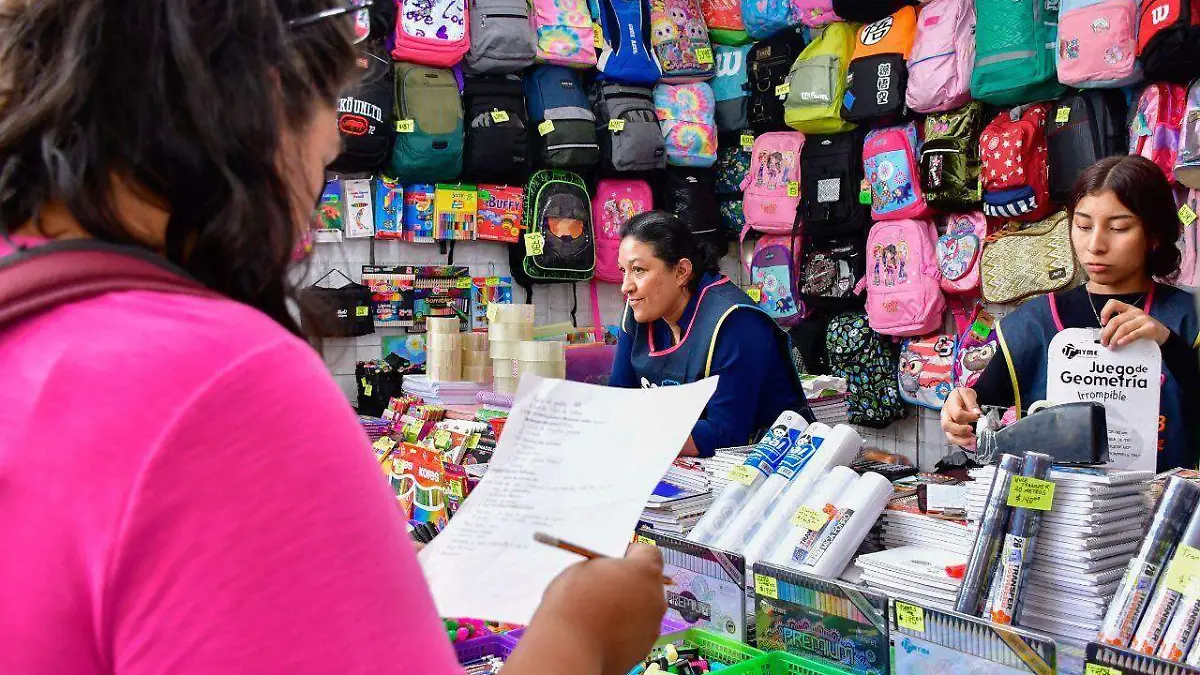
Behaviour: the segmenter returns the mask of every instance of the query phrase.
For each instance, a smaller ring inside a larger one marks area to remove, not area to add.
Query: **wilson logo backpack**
[[[400,0],[395,35],[395,46],[391,54],[395,60],[442,68],[450,68],[459,62],[470,47],[468,28],[466,0]]]
[[[920,174],[917,159],[920,148],[915,122],[907,125],[874,130],[867,135],[863,150],[864,172],[871,194],[871,215],[873,220],[892,220],[920,218],[929,214],[931,209],[926,201],[920,185]]]
[[[971,78],[971,97],[994,105],[1009,106],[1059,97],[1065,88],[1057,81],[1055,62],[1057,12],[1058,0],[976,0],[977,25],[983,28],[976,31],[976,59]]]
[[[526,99],[533,128],[537,130],[537,141],[543,164],[553,167],[587,167],[596,165],[600,158],[600,147],[597,139],[596,120],[578,74],[573,70],[560,66],[541,66],[533,69],[525,78]]]
[[[1200,189],[1200,79],[1196,79],[1190,86],[1187,93],[1187,98],[1175,168],[1175,174],[1178,181],[1189,188]]]
[[[742,13],[746,31],[751,38],[758,39],[765,39],[789,28],[797,23],[792,12],[793,8],[790,2],[777,0],[742,0]]]
[[[661,129],[665,142],[667,162],[678,166],[711,167],[716,160],[717,140],[714,93],[707,82],[686,84],[658,84],[654,90],[654,102]]]
[[[526,205],[524,217],[524,236],[518,246],[523,254],[520,267],[529,280],[536,282],[573,281],[589,280],[593,275],[596,261],[596,253],[591,213],[592,209],[586,183],[575,173],[559,170],[541,170],[532,175],[526,188]]]
[[[800,159],[805,140],[804,135],[798,132],[767,132],[756,139],[753,146],[750,170],[741,185],[744,196],[744,210],[747,226],[755,230],[768,234],[789,234],[793,232],[797,222],[797,211],[800,201]]]
[[[1136,57],[1137,0],[1063,0],[1060,8],[1056,57],[1057,77],[1060,82],[1075,87],[1120,87],[1142,80],[1141,66]]]
[[[698,0],[650,0],[652,47],[662,70],[662,81],[669,83],[699,82],[711,78],[714,70],[711,44]]]
[[[935,334],[924,338],[904,340],[901,349],[898,372],[898,381],[901,397],[908,403],[935,410],[940,410],[953,387],[952,373],[956,339],[953,335]]]
[[[653,210],[652,191],[644,180],[601,179],[597,185],[593,208],[592,220],[595,226],[596,266],[594,278],[598,281],[619,284],[623,281],[618,258],[620,239],[620,229],[631,217]]]
[[[959,211],[977,208],[982,198],[980,178],[979,138],[983,125],[982,104],[971,102],[959,110],[929,114],[925,121],[925,138],[920,158],[921,185],[927,201],[933,207],[940,210]]]
[[[971,101],[970,81],[975,59],[976,14],[973,0],[934,0],[920,9],[912,51],[908,63],[908,82],[905,96],[908,107],[915,111],[925,113],[953,110]]]
[[[361,53],[356,61],[363,74],[358,84],[350,93],[339,100],[337,123],[343,145],[343,151],[330,166],[331,170],[345,172],[375,171],[385,163],[392,148],[395,123],[394,113],[395,87],[391,62],[369,53]]]
[[[841,118],[842,101],[846,95],[847,72],[851,62],[856,25],[843,22],[827,25],[804,50],[791,66],[787,75],[786,86],[787,90],[783,107],[784,120],[789,127],[807,133],[836,133],[851,129],[856,125]]]
[[[749,46],[733,46],[719,45],[714,48],[714,55],[716,62],[715,76],[711,83],[716,103],[715,117],[718,130],[724,132],[735,132],[748,128],[747,60],[750,50]]]
[[[600,0],[600,22],[604,39],[597,65],[601,79],[636,85],[651,86],[661,78],[660,67],[648,45],[650,21],[643,2],[639,0]]]
[[[812,28],[820,27],[834,22],[845,21],[834,11],[832,0],[791,0],[793,16],[805,26]]]
[[[1185,83],[1198,75],[1196,65],[1200,60],[1200,0],[1148,0],[1140,4],[1137,35],[1137,52],[1143,63],[1145,75],[1148,79]]]
[[[708,28],[712,42],[728,45],[742,45],[749,41],[742,14],[742,8],[740,0],[701,0],[701,7],[705,24]]]
[[[463,163],[464,130],[463,109],[457,80],[451,71],[407,63],[395,63],[396,105],[396,137],[387,173],[404,182],[452,181],[460,175]]]
[[[501,183],[522,183],[532,170],[532,151],[522,81],[518,75],[499,75],[495,76],[467,76],[464,80],[464,103],[466,110],[466,150],[464,160],[464,175],[472,180]]]
[[[897,336],[918,336],[927,334],[941,327],[945,301],[941,290],[936,255],[937,233],[932,223],[925,220],[895,220],[876,223],[870,231],[867,242],[867,273],[856,290],[867,292],[866,308],[872,329],[882,334]]]
[[[749,118],[750,126],[756,134],[789,129],[784,122],[784,102],[788,94],[785,85],[792,65],[805,48],[803,39],[798,32],[789,29],[760,42],[755,43],[750,51],[748,67],[748,85],[750,89],[750,103]]]
[[[615,171],[646,171],[663,168],[666,163],[666,149],[654,106],[653,95],[651,89],[597,81],[594,86],[592,96],[601,148],[602,165]]]
[[[983,212],[990,218],[1030,222],[1044,219],[1053,209],[1048,184],[1048,152],[1045,129],[1051,104],[1042,103],[1013,109],[997,115],[981,134],[980,147],[982,162]]]
[[[1104,157],[1128,154],[1128,137],[1126,126],[1128,111],[1124,93],[1110,89],[1095,89],[1069,94],[1056,103],[1047,128],[1049,159],[1050,199],[1058,203],[1066,203],[1077,178],[1087,168]]]
[[[801,289],[806,307],[832,310],[862,307],[862,297],[854,292],[865,272],[864,238],[860,235],[838,238],[817,238],[806,234]]]
[[[1148,158],[1157,164],[1171,181],[1175,181],[1174,168],[1178,154],[1180,133],[1187,100],[1187,93],[1182,85],[1170,83],[1154,83],[1146,86],[1138,97],[1129,125],[1129,152]]]
[[[967,295],[978,295],[980,284],[980,264],[984,243],[988,233],[986,218],[978,211],[969,213],[938,215],[938,223],[944,226],[945,233],[938,238],[936,254],[942,289],[946,294]]]
[[[847,401],[850,423],[874,428],[884,428],[893,422],[904,418],[907,412],[901,401],[897,385],[898,352],[896,344],[870,328],[867,315],[861,312],[846,312],[832,318],[825,333],[825,347],[831,374],[847,381]]]
[[[846,77],[846,92],[843,96],[841,114],[843,119],[854,123],[871,122],[879,124],[894,124],[906,113],[907,62],[912,50],[917,16],[914,7],[906,6],[889,16],[864,26],[859,30],[856,44]]]
[[[471,0],[469,13],[471,21],[470,36],[470,48],[464,59],[464,67],[467,72],[478,74],[502,74],[515,73],[533,64],[536,54],[536,36],[530,20],[530,8],[525,0]]]
[[[799,299],[797,273],[800,268],[799,257],[802,246],[799,237],[783,236],[764,236],[756,242],[750,268],[752,284],[761,291],[758,305],[782,326],[795,326],[804,315],[804,308]]]
[[[587,0],[531,0],[537,44],[536,61],[540,63],[585,69],[597,65],[593,24]]]
[[[804,197],[800,209],[806,232],[813,240],[834,238],[860,234],[870,225],[870,208],[859,200],[863,174],[862,150],[865,134],[858,130],[828,136],[815,135],[807,136],[801,156],[801,193]]]

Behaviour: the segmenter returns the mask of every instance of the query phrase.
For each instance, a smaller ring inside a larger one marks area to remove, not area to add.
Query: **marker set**
[[[666,618],[682,622],[689,628],[700,628],[739,641],[746,641],[748,620],[752,620],[752,607],[747,606],[746,585],[746,566],[743,556],[688,541],[646,528],[637,531],[636,541],[658,546],[664,561],[664,574],[672,579],[674,584],[665,588],[668,608]]]
[[[928,675],[932,673],[951,673],[999,675],[1025,674],[1052,675],[1056,672],[1056,646],[1053,640],[1007,626],[999,626],[982,619],[894,599],[890,613],[893,654],[893,675]]]

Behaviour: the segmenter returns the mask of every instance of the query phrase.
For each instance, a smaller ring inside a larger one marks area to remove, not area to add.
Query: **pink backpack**
[[[946,233],[939,238],[937,244],[937,262],[941,278],[941,288],[947,294],[978,295],[980,283],[980,262],[983,245],[987,234],[986,219],[980,211],[967,213],[941,215],[937,217],[939,224],[944,224]]]
[[[1192,288],[1200,287],[1200,256],[1198,256],[1198,246],[1197,233],[1198,219],[1195,214],[1200,213],[1200,190],[1194,189],[1180,190],[1178,196],[1179,210],[1182,226],[1180,238],[1177,243],[1181,253],[1181,261],[1179,274],[1174,280],[1167,280],[1181,287]]]
[[[1064,84],[1082,88],[1097,87],[1114,88],[1136,83],[1142,79],[1142,68],[1136,57],[1137,45],[1137,0],[1063,0],[1059,12],[1056,63],[1058,80]]]
[[[809,27],[819,27],[834,22],[844,20],[834,11],[832,0],[791,0],[793,8],[792,17],[798,17],[802,24]]]
[[[397,8],[398,17],[395,33],[395,45],[392,55],[395,60],[442,68],[450,68],[462,60],[470,46],[468,13],[466,0],[399,0]]]
[[[536,34],[536,60],[541,63],[577,68],[589,68],[597,65],[597,57],[594,31],[587,0],[532,0],[530,18]]]
[[[913,110],[924,113],[953,110],[971,101],[970,83],[975,57],[976,14],[973,0],[934,0],[921,8],[913,48],[908,62],[907,105]]]
[[[803,245],[800,237],[767,235],[760,238],[756,243],[750,265],[751,282],[759,291],[758,306],[783,326],[795,326],[805,314],[805,309],[801,301],[798,289],[799,274]]]
[[[1164,172],[1170,181],[1175,182],[1174,169],[1178,152],[1180,131],[1186,104],[1186,90],[1183,85],[1163,82],[1148,84],[1137,99],[1130,125],[1130,154],[1140,155],[1154,161]]]
[[[867,291],[866,309],[870,327],[880,334],[896,336],[919,336],[931,333],[941,328],[945,302],[940,285],[940,277],[936,260],[937,234],[933,224],[927,220],[895,220],[875,223],[867,239],[868,273],[859,283],[856,292]]]
[[[596,262],[594,278],[598,281],[618,284],[622,282],[622,275],[619,268],[618,253],[620,242],[620,229],[631,217],[654,209],[651,187],[643,180],[629,179],[600,179],[592,203],[595,234]]]
[[[906,125],[873,130],[866,137],[863,150],[864,174],[871,191],[871,217],[875,221],[924,218],[932,212],[921,191],[918,158],[920,149],[916,124],[911,122]]]
[[[752,149],[750,169],[741,183],[741,188],[744,194],[744,210],[746,227],[767,234],[792,234],[795,225],[800,198],[800,156],[806,138],[801,132],[787,131],[764,133],[755,139]]]

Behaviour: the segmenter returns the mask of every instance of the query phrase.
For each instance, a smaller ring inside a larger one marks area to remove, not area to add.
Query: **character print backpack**
[[[520,260],[514,267],[514,278],[524,287],[530,282],[581,281],[591,279],[597,262],[593,227],[591,202],[586,183],[576,173],[560,170],[542,170],[533,174],[526,187],[526,206],[524,214],[524,236],[514,248]],[[524,276],[516,273],[518,267]]]
[[[597,138],[596,119],[589,105],[588,98],[577,71],[561,66],[541,66],[533,69],[525,76],[526,100],[530,115],[530,124],[537,132],[535,142],[544,165],[552,167],[588,167],[596,165],[600,158],[600,146]]]
[[[922,146],[920,163],[921,185],[927,202],[934,208],[947,211],[958,211],[978,209],[982,198],[980,175],[979,139],[983,126],[983,109],[979,102],[970,102],[961,109],[927,115],[925,122],[925,140]]]
[[[870,231],[867,242],[867,274],[859,283],[857,291],[867,293],[866,308],[872,329],[882,334],[897,336],[919,336],[931,333],[941,326],[945,302],[940,286],[940,278],[936,258],[937,234],[933,224],[926,220],[893,220],[876,223]]]
[[[805,48],[803,39],[797,31],[789,29],[754,44],[750,52],[747,72],[750,95],[749,123],[755,134],[773,131],[783,131],[789,128],[784,122],[784,102],[788,94],[786,83],[792,65]]]
[[[805,250],[802,268],[801,291],[806,307],[828,310],[842,310],[862,307],[862,297],[854,292],[865,273],[864,237],[860,234],[854,236],[831,238],[818,238],[805,234]]]
[[[986,219],[980,212],[938,215],[937,220],[945,232],[937,240],[937,263],[941,279],[941,288],[946,294],[963,295],[978,295],[980,283],[980,264],[984,243],[988,234]]]
[[[804,307],[797,295],[800,254],[802,243],[799,236],[769,236],[761,237],[756,243],[750,267],[751,282],[760,292],[758,305],[782,326],[795,326],[804,315]]]
[[[587,0],[531,0],[537,45],[536,61],[540,63],[584,69],[596,66],[597,60],[593,23]]]
[[[1174,172],[1179,183],[1193,189],[1200,189],[1200,77],[1188,87],[1185,111],[1183,118],[1179,145]]]
[[[907,125],[874,130],[867,134],[863,150],[864,173],[871,192],[871,215],[873,220],[924,218],[931,210],[925,199],[920,183],[920,174],[917,158],[921,149],[915,123],[911,122]]]
[[[1140,4],[1137,35],[1137,50],[1144,67],[1145,77],[1152,80],[1163,80],[1182,84],[1199,75],[1196,64],[1200,63],[1200,3],[1195,0],[1148,0]]]
[[[741,233],[745,226],[745,222],[741,184],[749,170],[754,137],[747,132],[743,134],[723,134],[719,142],[717,162],[714,166],[716,175],[715,186],[716,197],[719,203],[719,213],[722,230],[735,237]]]
[[[865,133],[856,130],[839,134],[807,136],[801,156],[801,217],[807,234],[816,239],[828,239],[862,234],[870,225],[869,206],[860,201],[860,190],[863,178],[862,150]]]
[[[825,348],[831,374],[847,380],[849,423],[874,428],[883,428],[895,421],[906,418],[907,412],[901,401],[897,385],[898,352],[894,342],[871,329],[867,315],[861,312],[846,312],[831,318],[825,334]]]
[[[1040,103],[1020,107],[999,113],[985,128],[980,137],[980,149],[982,164],[983,211],[986,216],[1000,221],[1013,220],[1032,222],[1045,218],[1054,208],[1049,193],[1048,152],[1045,130],[1051,104]]]
[[[612,179],[601,179],[597,185],[593,207],[592,220],[595,226],[596,258],[595,281],[619,284],[623,281],[619,267],[618,254],[620,242],[620,228],[632,217],[653,209],[652,191],[644,180]]]
[[[649,47],[650,17],[642,0],[600,0],[600,22],[603,37],[597,68],[600,80],[609,80],[625,84],[651,87],[661,78],[661,69]]]
[[[368,52],[360,52],[356,64],[363,73],[359,83],[345,96],[339,100],[337,123],[343,146],[342,152],[330,166],[331,170],[341,172],[376,171],[386,162],[391,151],[395,127],[394,109],[395,87],[391,62]]]
[[[1059,0],[975,0],[977,26],[981,27],[976,33],[976,60],[971,76],[972,98],[994,105],[1009,106],[1056,98],[1065,90],[1058,81],[1055,63],[1056,33]]]
[[[789,127],[807,133],[835,133],[852,129],[855,125],[842,119],[841,111],[846,92],[847,73],[855,39],[856,25],[843,22],[827,25],[804,50],[791,66],[785,84],[784,120]]]
[[[834,22],[845,21],[834,11],[832,0],[791,0],[793,16],[805,26],[812,28],[820,27]]]
[[[669,166],[661,175],[659,199],[655,201],[660,205],[661,209],[678,217],[687,225],[693,234],[710,234],[719,232],[720,226],[716,193],[714,172],[708,168]]]
[[[1136,83],[1142,79],[1142,68],[1136,57],[1137,0],[1062,0],[1059,13],[1056,59],[1057,78],[1061,83],[1079,88],[1110,87],[1114,88]]]
[[[464,116],[458,83],[452,71],[402,62],[395,64],[396,107],[396,136],[387,173],[406,183],[414,181],[452,181],[460,175],[463,164],[464,132]]]
[[[916,27],[916,34],[908,64],[908,81],[906,91],[906,101],[909,108],[922,113],[953,110],[969,102],[971,98],[970,83],[975,57],[976,14],[973,0],[934,0],[921,8]]]
[[[940,333],[920,338],[910,338],[903,341],[899,360],[898,379],[900,395],[908,403],[940,411],[952,389],[955,336]]]
[[[849,65],[846,78],[846,93],[842,100],[841,117],[849,122],[885,125],[897,123],[906,113],[907,62],[912,50],[916,27],[916,9],[906,5],[894,13],[875,22],[863,26],[859,29],[852,59]]]
[[[715,76],[711,83],[715,99],[715,117],[718,130],[722,132],[737,132],[748,128],[748,122],[747,60],[751,48],[747,45],[739,46],[718,45],[714,48],[716,64]]]
[[[1148,84],[1141,92],[1131,113],[1129,128],[1129,152],[1148,158],[1160,167],[1171,181],[1175,182],[1174,167],[1178,156],[1180,131],[1187,102],[1187,93],[1182,85],[1163,82]]]
[[[463,93],[466,112],[466,150],[464,158],[464,175],[473,181],[520,184],[527,178],[533,168],[530,132],[524,97],[522,80],[518,74],[490,76],[465,76]]]
[[[717,136],[715,117],[715,100],[710,84],[703,82],[687,84],[658,84],[654,90],[654,103],[666,149],[666,159],[668,163],[679,166],[711,167],[716,160]]]
[[[710,37],[713,42],[724,45],[743,45],[751,40],[746,32],[740,0],[701,0],[701,7],[705,24],[708,28]]]
[[[793,233],[797,223],[797,211],[800,201],[800,157],[805,141],[805,136],[797,131],[767,133],[757,137],[753,144],[750,171],[743,180],[741,187],[744,194],[744,210],[747,226],[762,233],[785,235]]]
[[[649,0],[650,7],[652,47],[662,70],[662,81],[668,83],[686,83],[703,81],[711,78],[714,71],[714,59],[711,44],[698,0]]]
[[[597,81],[593,88],[592,97],[601,149],[602,166],[613,171],[646,171],[663,168],[666,164],[666,147],[655,110],[652,89],[609,82]]]
[[[537,51],[536,34],[530,20],[530,9],[526,0],[470,0],[469,15],[471,20],[470,37],[470,48],[463,61],[465,71],[475,74],[505,74],[518,72],[533,64]]]
[[[979,378],[999,349],[998,336],[995,330],[995,318],[981,307],[977,305],[970,318],[963,322],[959,322],[959,336],[955,346],[954,361],[952,371],[952,388],[967,387],[974,387]],[[960,315],[955,315],[957,321]]]
[[[1055,104],[1047,126],[1050,199],[1057,203],[1066,203],[1076,180],[1083,171],[1102,158],[1128,154],[1128,136],[1126,128],[1128,110],[1124,93],[1114,89],[1097,89],[1070,93]]]
[[[400,0],[392,55],[395,60],[440,68],[450,68],[462,60],[470,46],[468,27],[466,0]]]
[[[793,14],[793,8],[790,2],[786,0],[742,0],[742,14],[748,36],[757,40],[766,39],[789,28],[799,22]]]

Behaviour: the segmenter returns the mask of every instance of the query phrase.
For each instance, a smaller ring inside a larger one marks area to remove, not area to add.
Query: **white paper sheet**
[[[530,621],[550,581],[581,557],[533,541],[533,534],[539,531],[610,556],[621,557],[646,501],[684,443],[716,387],[717,377],[686,385],[643,390],[613,388],[527,376],[522,379],[514,407],[487,473],[447,526],[419,556],[440,615],[526,624]]]

